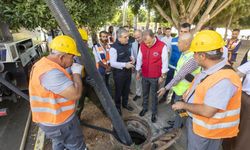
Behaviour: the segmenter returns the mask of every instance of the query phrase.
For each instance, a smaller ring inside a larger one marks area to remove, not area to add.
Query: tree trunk
[[[137,28],[137,24],[138,20],[137,22],[138,18],[138,15],[135,15],[134,18],[134,27],[133,27],[135,31]]]
[[[228,33],[227,35],[228,31],[228,30],[230,27],[232,22],[233,14],[234,13],[232,13],[228,22],[226,26],[224,37],[224,40],[228,39],[227,38]]]
[[[7,23],[0,21],[0,41],[6,42],[7,41],[13,41],[13,37],[10,31],[9,26]]]
[[[150,11],[152,10],[148,9],[147,12],[147,17],[146,26],[146,30],[148,30],[150,25]]]

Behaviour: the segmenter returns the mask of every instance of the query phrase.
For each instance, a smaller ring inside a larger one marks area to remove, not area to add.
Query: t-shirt
[[[238,70],[242,73],[246,75],[246,76],[243,83],[242,87],[242,91],[246,92],[249,96],[250,94],[250,61],[247,62],[242,65],[238,67]]]

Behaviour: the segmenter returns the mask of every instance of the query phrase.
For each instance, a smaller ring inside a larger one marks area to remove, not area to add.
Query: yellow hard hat
[[[195,52],[206,52],[216,50],[223,47],[225,44],[225,43],[222,37],[218,32],[210,30],[205,30],[198,32],[193,39],[190,47],[190,51]]]
[[[75,55],[76,56],[80,56],[82,55],[78,52],[76,44],[74,40],[74,39],[69,36],[65,35],[61,35],[56,37],[51,41],[50,46],[50,48],[57,51],[66,53]]]
[[[87,31],[81,28],[79,29],[78,30],[83,40],[88,41],[88,36]]]

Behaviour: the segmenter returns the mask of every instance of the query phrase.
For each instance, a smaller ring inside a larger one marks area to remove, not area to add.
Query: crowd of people
[[[128,26],[121,27],[115,32],[111,25],[108,30],[99,32],[99,42],[92,46],[92,50],[96,64],[96,67],[103,79],[110,94],[113,95],[113,93],[110,83],[111,76],[114,81],[115,88],[113,99],[118,112],[122,116],[122,108],[132,112],[135,108],[131,106],[129,100],[129,95],[131,91],[131,81],[135,84],[134,102],[142,97],[142,109],[138,115],[142,118],[148,111],[149,100],[151,100],[152,105],[151,109],[152,113],[151,118],[151,123],[157,123],[158,107],[159,104],[166,102],[170,89],[172,89],[173,93],[171,99],[172,108],[176,113],[174,120],[169,120],[163,130],[168,133],[172,130],[179,129],[185,126],[187,131],[187,150],[219,150],[222,144],[224,149],[236,149],[245,150],[250,146],[248,142],[250,131],[247,127],[249,125],[250,89],[250,52],[248,51],[245,56],[240,67],[235,70],[234,66],[241,42],[238,38],[240,30],[236,29],[232,31],[232,38],[225,42],[219,33],[208,28],[203,29],[194,35],[191,32],[191,25],[188,23],[183,23],[180,27],[177,37],[172,37],[171,28],[159,28],[155,34],[152,30],[135,30],[132,37]],[[74,41],[70,36],[62,35],[53,39],[50,45],[51,52],[48,56],[44,57],[33,66],[30,77],[29,92],[33,119],[45,133],[47,137],[52,139],[53,143],[53,149],[58,150],[65,149],[87,149],[83,139],[83,135],[80,129],[79,118],[75,113],[76,108],[81,107],[77,110],[82,110],[81,103],[75,103],[81,98],[83,85],[81,79],[82,79],[83,67],[75,56],[80,56]],[[85,43],[88,40],[87,33],[84,29],[78,29]],[[159,88],[161,84],[163,88]]]

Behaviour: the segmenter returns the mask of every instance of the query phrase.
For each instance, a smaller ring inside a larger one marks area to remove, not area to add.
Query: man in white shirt
[[[115,101],[116,107],[121,116],[122,115],[121,108],[121,104],[122,102],[122,107],[130,111],[134,111],[132,107],[128,105],[128,98],[130,87],[131,78],[132,68],[134,68],[134,59],[131,55],[131,47],[128,43],[129,36],[129,32],[123,28],[121,28],[117,30],[117,39],[114,44],[111,45],[110,54],[110,63],[112,68],[113,76],[115,84]]]
[[[142,41],[142,31],[140,30],[136,30],[134,33],[135,42],[132,43],[131,51],[132,55],[135,59],[136,60],[139,50],[140,46],[140,44]],[[135,101],[141,97],[142,91],[142,86],[141,79],[137,80],[135,78],[136,74],[136,72],[133,72],[132,75],[132,83],[135,79],[135,85],[136,93],[135,97],[132,99]],[[134,84],[130,84],[133,85],[134,85]]]
[[[171,27],[170,29],[169,27],[165,29],[165,36],[163,38],[159,39],[166,44],[169,50],[171,47],[171,43],[172,39],[171,34]]]
[[[143,43],[141,43],[138,56],[137,57],[137,65],[136,63],[137,77],[135,78],[139,79],[142,75],[143,97],[143,110],[140,112],[140,116],[144,116],[148,109],[149,94],[151,89],[152,97],[152,113],[151,120],[154,124],[157,120],[157,109],[158,101],[157,96],[158,84],[161,84],[165,80],[167,71],[168,71],[168,56],[167,47],[164,43],[154,36],[152,30],[147,30],[143,32]]]

